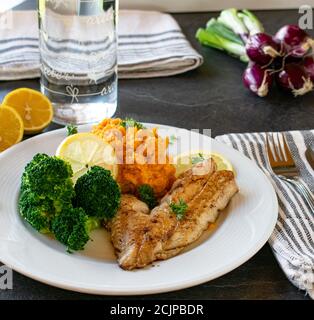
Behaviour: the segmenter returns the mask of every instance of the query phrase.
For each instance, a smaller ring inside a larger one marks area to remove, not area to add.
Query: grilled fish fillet
[[[216,171],[216,167],[213,161],[209,160],[197,165],[184,173],[176,180],[172,188],[161,201],[160,205],[150,212],[146,205],[133,196],[123,194],[121,206],[116,216],[109,225],[111,232],[111,239],[116,251],[119,265],[124,269],[129,270],[145,267],[154,261],[167,259],[176,255],[188,245],[198,239],[207,228],[209,224],[215,221],[220,210],[224,209],[232,197],[238,190],[233,173],[229,171]],[[187,203],[188,208],[184,218],[179,221],[168,205],[172,202],[176,203],[181,199]]]

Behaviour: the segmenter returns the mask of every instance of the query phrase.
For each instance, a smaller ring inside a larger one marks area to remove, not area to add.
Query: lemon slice
[[[212,157],[215,162],[217,166],[217,170],[229,170],[234,172],[233,166],[232,165],[229,160],[228,160],[223,156],[221,154],[215,153],[210,153],[206,151],[200,151],[196,152],[193,152],[189,154],[183,154],[179,155],[174,159],[174,163],[176,167],[176,174],[177,176],[181,174],[183,172],[189,169],[195,164],[211,157]]]
[[[24,130],[25,134],[33,134],[41,132],[45,128],[51,123],[53,116],[53,108],[51,103],[47,97],[40,92],[32,89],[26,88],[20,88],[13,91],[6,95],[3,101],[3,104],[9,106],[17,111],[21,117],[23,121],[24,125]]]
[[[114,178],[116,178],[118,169],[117,168],[115,152],[112,146],[92,133],[79,133],[67,137],[59,146],[56,153],[57,156],[71,164],[73,171],[73,181],[76,182],[79,177],[83,175],[93,166],[99,166],[111,171]]]
[[[0,109],[0,152],[1,152],[21,141],[23,137],[24,127],[23,122],[19,114],[13,109],[9,107],[5,106],[1,106]]]

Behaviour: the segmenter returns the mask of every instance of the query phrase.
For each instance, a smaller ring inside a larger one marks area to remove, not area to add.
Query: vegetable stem
[[[214,18],[211,18],[207,23],[206,27],[206,31],[210,33],[214,33],[219,36],[226,39],[231,41],[240,45],[243,45],[243,42],[241,38],[230,29],[225,26],[224,24],[220,23]]]
[[[264,32],[264,28],[262,24],[259,20],[251,11],[245,9],[238,13],[238,17],[241,19],[248,30],[250,35],[257,34],[255,33],[260,33]]]
[[[209,31],[202,28],[198,29],[198,30],[196,34],[196,38],[204,45],[208,45],[209,46],[220,50],[224,50],[230,54],[240,58],[240,60],[244,62],[248,62],[249,61],[247,55],[246,56],[246,51],[244,46],[224,38],[213,32],[209,32]]]
[[[236,8],[231,8],[221,11],[220,15],[218,18],[218,22],[219,22],[223,24],[227,27],[231,29],[235,33],[241,37],[245,44],[248,38],[249,32],[247,28],[243,22],[238,16],[238,12]]]

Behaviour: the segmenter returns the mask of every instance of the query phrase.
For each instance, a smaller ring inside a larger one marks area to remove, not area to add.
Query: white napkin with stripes
[[[119,15],[119,27],[118,31],[119,41],[118,57],[119,73],[119,78],[144,78],[169,76],[185,72],[196,68],[202,64],[203,60],[202,56],[195,51],[185,37],[177,23],[171,15],[153,11],[120,10]],[[0,80],[12,80],[38,77],[40,65],[38,43],[38,29],[37,12],[33,11],[11,11],[7,28],[0,28]],[[68,39],[71,46],[75,45],[75,39]]]
[[[238,150],[257,163],[260,167],[270,179],[277,193],[279,204],[279,217],[275,229],[269,240],[270,245],[278,262],[288,278],[298,289],[305,290],[314,300],[314,216],[307,204],[291,185],[281,180],[273,174],[267,159],[267,155],[265,149],[265,133],[246,133],[244,134],[229,134],[216,137],[217,140],[227,144]],[[286,132],[287,141],[297,166],[304,181],[314,194],[314,171],[306,160],[305,153],[307,147],[314,142],[314,130],[308,131],[294,131]]]

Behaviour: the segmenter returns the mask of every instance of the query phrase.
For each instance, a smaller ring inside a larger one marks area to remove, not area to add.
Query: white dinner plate
[[[190,147],[187,130],[180,131],[180,136],[169,149],[173,154],[178,146],[181,152],[200,149],[220,153],[232,162],[236,173],[236,179],[240,190],[220,216],[214,228],[205,233],[199,241],[188,248],[181,254],[168,260],[158,262],[149,267],[134,271],[123,271],[116,263],[108,234],[103,229],[92,233],[93,242],[89,242],[85,251],[72,254],[67,253],[64,246],[54,240],[36,232],[19,217],[17,205],[21,175],[26,164],[38,153],[54,154],[59,144],[66,136],[66,129],[60,129],[31,138],[15,146],[0,154],[0,261],[17,271],[31,278],[57,287],[85,293],[110,295],[133,295],[159,293],[190,287],[219,277],[238,267],[249,259],[266,243],[272,232],[277,219],[278,205],[275,192],[271,184],[261,170],[251,161],[240,153],[204,135],[192,132]],[[156,125],[166,130],[168,135],[178,135],[177,128]],[[79,132],[88,131],[90,126],[81,126]]]

